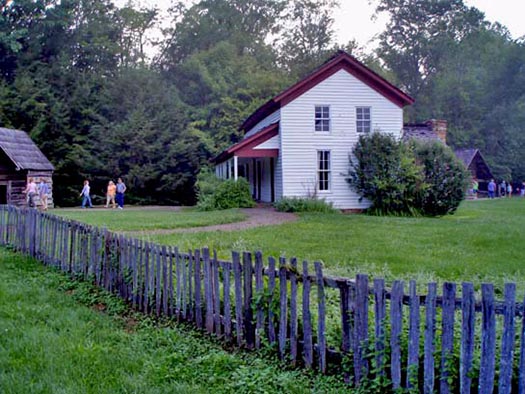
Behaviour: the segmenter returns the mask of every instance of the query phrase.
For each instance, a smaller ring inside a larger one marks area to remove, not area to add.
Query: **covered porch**
[[[276,171],[278,163],[279,149],[278,137],[279,127],[279,123],[274,123],[264,128],[258,132],[227,149],[217,156],[211,161],[215,163],[215,170],[216,176],[222,179],[237,179],[241,177],[245,178],[250,185],[250,190],[254,200],[264,202],[274,202],[277,196],[276,187]]]

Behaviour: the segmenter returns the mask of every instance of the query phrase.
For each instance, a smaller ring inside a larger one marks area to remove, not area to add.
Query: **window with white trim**
[[[356,107],[356,127],[357,133],[369,133],[371,130],[371,111],[370,107]]]
[[[315,106],[315,132],[330,132],[330,110],[329,106]]]
[[[331,168],[330,157],[330,150],[325,150],[321,151],[318,151],[318,191],[329,191],[330,189]]]

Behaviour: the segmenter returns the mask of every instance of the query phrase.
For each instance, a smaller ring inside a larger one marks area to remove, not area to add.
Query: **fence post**
[[[271,255],[268,259],[269,264],[268,271],[268,287],[269,295],[268,306],[269,304],[268,313],[268,338],[270,345],[276,342],[275,322],[274,313],[271,307],[273,303],[275,284],[275,259]]]
[[[470,394],[471,390],[471,381],[470,374],[472,366],[474,350],[475,332],[475,305],[474,288],[472,283],[462,283],[462,328],[461,343],[460,366],[460,394]]]
[[[515,313],[515,304],[516,286],[512,283],[505,284],[504,297],[503,331],[500,361],[501,363],[498,389],[498,393],[505,394],[510,394],[511,392],[513,357],[514,353],[515,329],[514,319]]]
[[[310,290],[311,286],[310,279],[308,273],[308,262],[303,260],[303,294],[302,303],[303,307],[302,311],[303,321],[303,337],[304,341],[303,348],[305,367],[311,368],[313,364],[313,350],[312,327],[310,305]]]
[[[203,268],[204,276],[204,290],[206,306],[206,315],[205,323],[206,329],[208,333],[213,333],[214,320],[213,311],[213,292],[211,268],[210,258],[209,251],[206,247],[202,250],[204,269]]]
[[[409,339],[407,370],[407,375],[406,384],[407,388],[418,388],[418,376],[419,354],[420,321],[420,301],[417,292],[416,282],[412,280],[409,284],[410,304]]]
[[[403,306],[402,302],[404,291],[404,285],[403,281],[395,281],[393,284],[390,309],[391,325],[391,336],[390,340],[391,348],[391,363],[393,388],[397,389],[401,387],[401,353],[400,342],[402,330],[403,318],[402,319]]]
[[[234,277],[235,306],[236,329],[237,337],[237,345],[240,347],[242,344],[243,322],[242,309],[242,276],[241,269],[240,256],[238,252],[232,252],[232,257]]]
[[[374,297],[375,319],[375,335],[376,367],[379,375],[384,376],[385,374],[384,366],[385,354],[385,329],[386,313],[385,286],[384,279],[374,279]]]
[[[261,342],[261,337],[264,331],[264,311],[263,307],[264,293],[263,268],[264,270],[262,256],[261,251],[257,251],[255,255],[255,281],[257,302],[256,323],[256,331],[255,344],[256,348],[260,348]]]
[[[434,393],[434,381],[435,375],[434,371],[435,365],[434,356],[435,346],[434,342],[435,338],[436,320],[436,307],[437,287],[437,283],[428,283],[428,291],[425,304],[426,308],[425,336],[424,349],[425,358],[424,363],[424,394],[430,394]]]
[[[243,252],[243,265],[244,283],[243,316],[244,320],[243,325],[245,333],[246,345],[250,349],[254,347],[255,343],[255,327],[253,323],[253,313],[252,309],[253,291],[253,270],[251,253],[247,252]]]
[[[202,300],[201,268],[200,252],[197,248],[194,253],[194,265],[195,269],[194,276],[195,286],[194,290],[195,298],[195,321],[198,328],[203,328]]]
[[[446,394],[450,393],[450,386],[448,381],[451,359],[452,354],[453,356],[454,336],[455,297],[456,291],[456,286],[454,283],[446,282],[443,285],[442,325],[442,344],[441,377],[440,394]]]
[[[482,314],[481,359],[479,384],[479,394],[492,394],[494,385],[495,353],[496,342],[494,298],[494,289],[492,284],[482,284]]]
[[[279,333],[278,337],[279,349],[279,354],[282,360],[284,359],[286,350],[287,336],[287,320],[288,316],[287,281],[287,276],[286,261],[284,257],[281,257],[279,267],[279,295],[280,293],[279,302],[280,309],[279,324]]]
[[[368,372],[368,364],[365,358],[365,351],[368,347],[367,345],[368,339],[368,276],[360,274],[356,275],[356,297],[355,320],[354,328],[356,332],[355,337],[357,341],[357,351],[354,355],[354,371],[357,385],[365,375],[366,376]]]
[[[314,263],[316,274],[316,282],[318,289],[318,328],[317,333],[318,343],[319,369],[322,373],[326,373],[326,323],[325,319],[326,317],[325,296],[324,283],[324,279],[322,271],[322,266],[320,262],[316,262]]]
[[[298,349],[298,345],[297,341],[298,331],[297,304],[297,260],[294,256],[290,261],[291,268],[290,273],[291,292],[290,297],[290,351],[292,364],[295,365],[297,357]]]

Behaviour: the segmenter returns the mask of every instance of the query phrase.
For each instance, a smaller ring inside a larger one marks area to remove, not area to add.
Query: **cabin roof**
[[[53,171],[54,167],[48,159],[44,155],[25,131],[10,129],[0,127],[0,147],[15,165],[18,169],[27,170],[40,170]]]

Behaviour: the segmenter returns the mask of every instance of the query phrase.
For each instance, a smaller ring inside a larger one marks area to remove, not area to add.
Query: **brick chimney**
[[[446,145],[447,131],[447,122],[448,121],[444,120],[431,119],[426,122],[426,123],[430,129],[431,129],[438,139]]]

